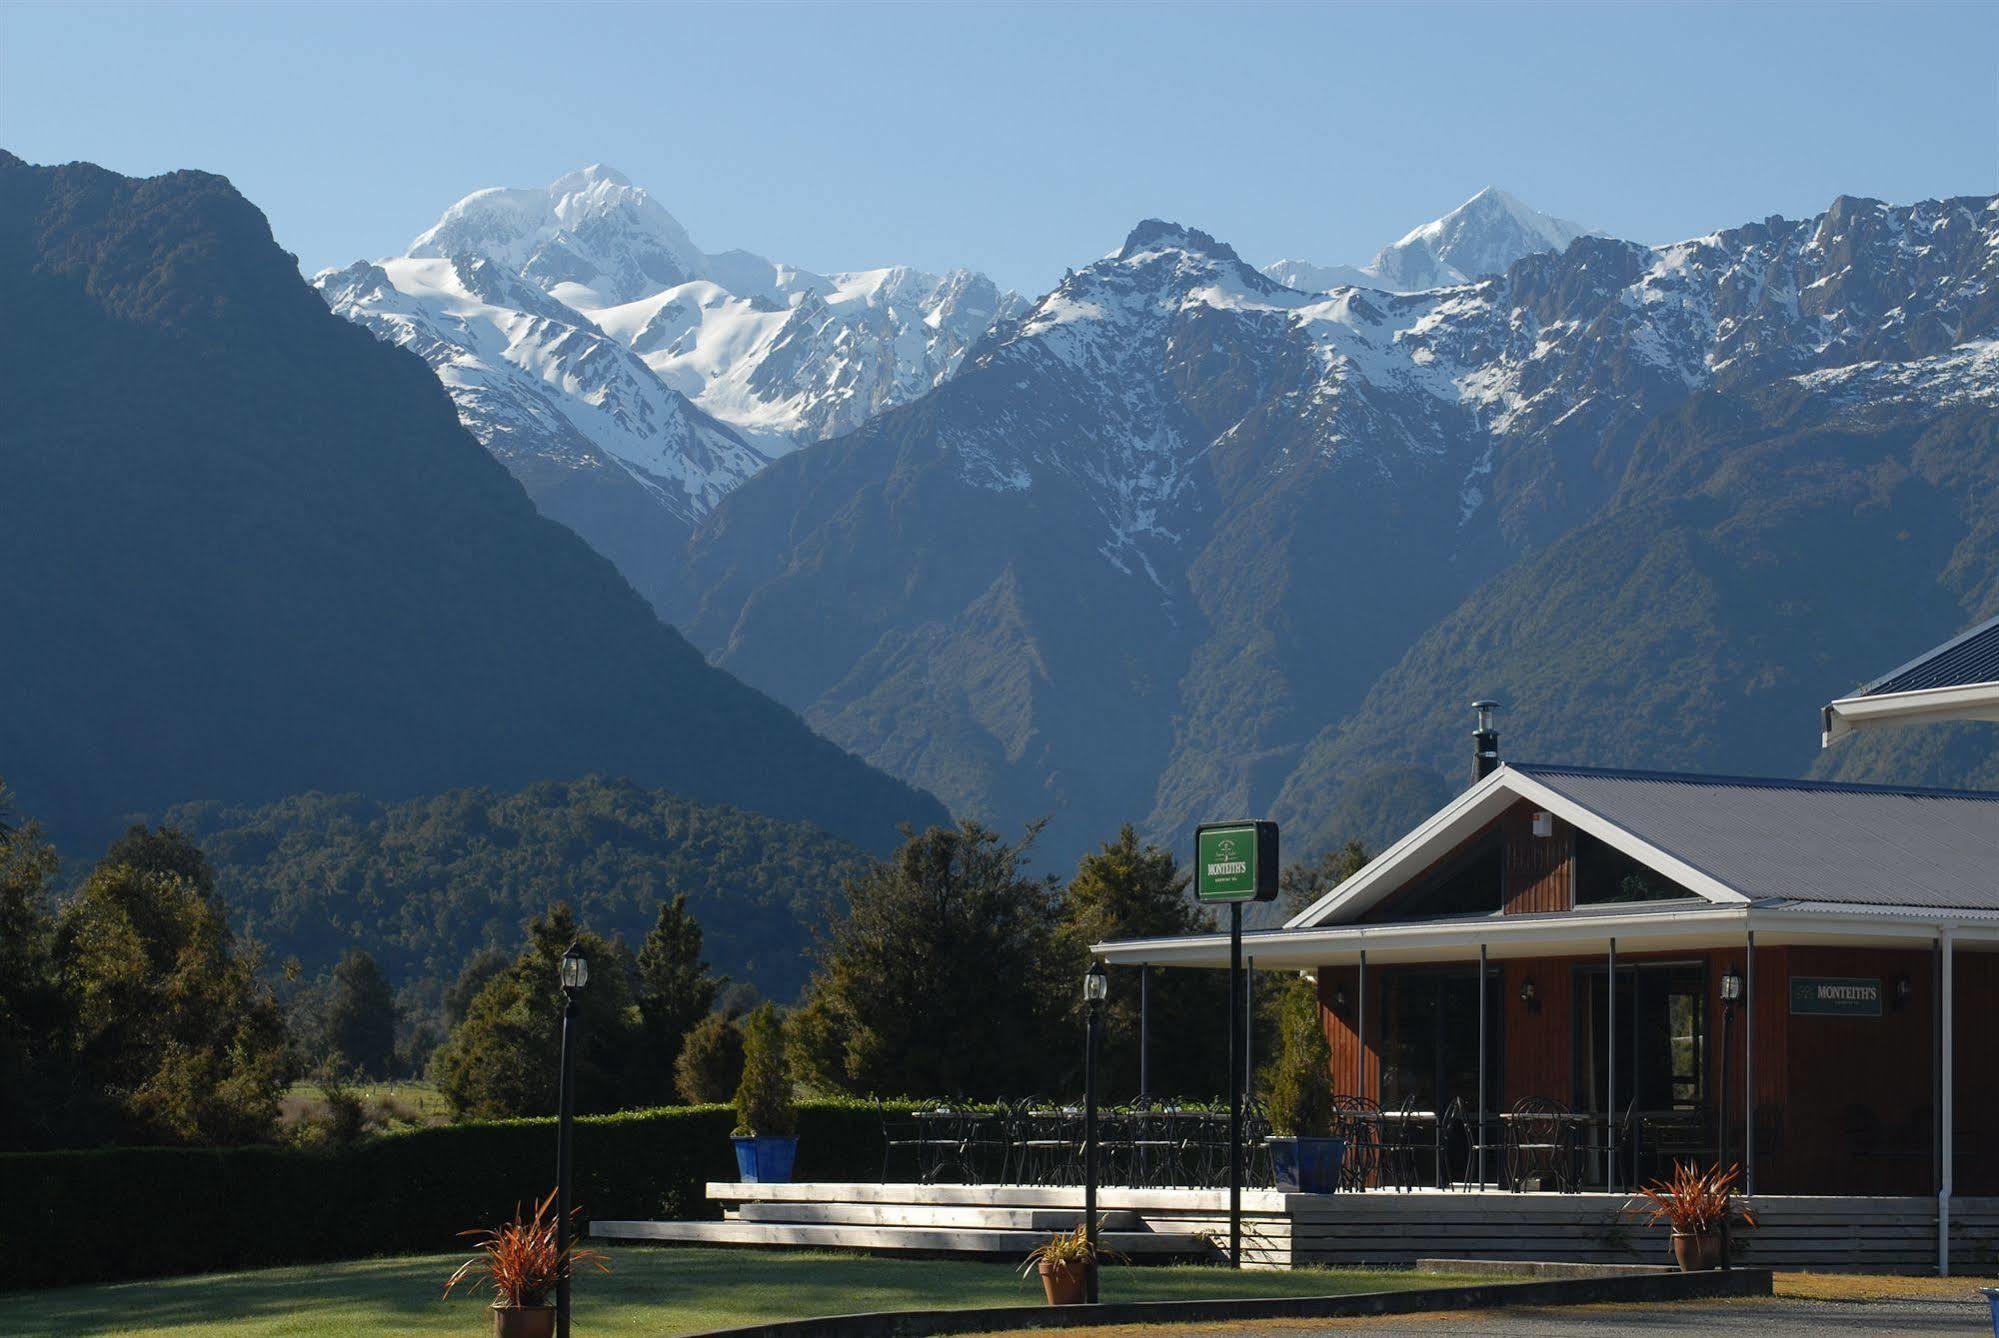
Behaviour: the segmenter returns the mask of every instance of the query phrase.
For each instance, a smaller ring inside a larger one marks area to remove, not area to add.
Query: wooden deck
[[[1245,1265],[1283,1269],[1301,1264],[1404,1266],[1438,1256],[1493,1260],[1644,1264],[1670,1263],[1668,1234],[1623,1211],[1628,1195],[1423,1190],[1306,1195],[1254,1190],[1243,1192]],[[1083,1193],[1079,1187],[916,1185],[822,1182],[781,1185],[714,1182],[706,1194],[724,1209],[721,1221],[590,1223],[592,1235],[612,1239],[897,1251],[1018,1258],[1049,1233],[1080,1221]],[[1935,1203],[1927,1198],[1761,1196],[1749,1202],[1760,1226],[1735,1235],[1735,1260],[1762,1267],[1928,1271],[1936,1262]],[[1135,1258],[1212,1257],[1228,1232],[1227,1191],[1105,1188],[1098,1192],[1106,1243]],[[1999,1198],[1954,1200],[1952,1240],[1953,1271],[1991,1273],[1999,1266]]]

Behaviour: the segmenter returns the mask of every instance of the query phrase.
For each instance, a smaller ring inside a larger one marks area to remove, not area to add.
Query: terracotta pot
[[[555,1331],[556,1311],[552,1305],[529,1307],[493,1307],[495,1338],[551,1338]]]
[[[1043,1260],[1038,1267],[1048,1305],[1073,1305],[1086,1303],[1089,1265],[1081,1262],[1064,1262],[1052,1263]]]
[[[1673,1231],[1671,1238],[1675,1258],[1683,1272],[1708,1271],[1719,1267],[1722,1237],[1716,1232],[1695,1234]]]

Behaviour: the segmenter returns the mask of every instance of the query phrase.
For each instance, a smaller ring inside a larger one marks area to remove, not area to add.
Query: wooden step
[[[795,1203],[764,1201],[746,1202],[725,1214],[728,1219],[774,1223],[1004,1229],[1045,1233],[1072,1229],[1082,1221],[1081,1208],[990,1207],[871,1203]],[[1099,1211],[1100,1231],[1142,1231],[1144,1227],[1138,1213],[1128,1210]]]
[[[1045,1232],[1034,1230],[784,1223],[727,1220],[721,1221],[592,1221],[587,1234],[596,1239],[672,1243],[777,1246],[1000,1256],[1019,1259],[1047,1238]],[[1100,1243],[1130,1257],[1201,1258],[1213,1252],[1207,1238],[1193,1233],[1134,1231],[1103,1232]]]

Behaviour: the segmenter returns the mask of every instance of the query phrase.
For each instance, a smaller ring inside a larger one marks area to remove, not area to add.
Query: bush
[[[1282,1137],[1324,1136],[1330,1131],[1332,1098],[1331,1055],[1320,1015],[1315,982],[1300,976],[1287,984],[1279,1009],[1279,1049],[1265,1081],[1266,1105],[1272,1130]]]
[[[738,1135],[765,1136],[786,1136],[797,1132],[797,1114],[787,1053],[783,1020],[774,1005],[766,1003],[745,1019],[743,1042],[744,1059],[742,1078],[734,1096]]]
[[[144,1277],[461,1248],[456,1232],[500,1220],[550,1190],[555,1138],[553,1119],[531,1119],[397,1132],[322,1154],[272,1146],[219,1149],[140,1148],[0,1155],[0,1291]],[[585,1219],[713,1218],[719,1210],[705,1197],[704,1182],[734,1179],[728,1107],[682,1107],[582,1118],[576,1122],[576,1198]],[[871,1105],[818,1101],[799,1110],[800,1175],[811,1180],[871,1180],[879,1173],[882,1151],[879,1120]]]
[[[691,1104],[714,1104],[730,1101],[741,1081],[744,1064],[743,1036],[740,1024],[725,1013],[712,1013],[703,1019],[688,1033],[675,1062],[675,1088],[681,1099]]]

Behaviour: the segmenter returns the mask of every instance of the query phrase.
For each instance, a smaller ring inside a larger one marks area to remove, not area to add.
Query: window
[[[1502,834],[1495,825],[1426,873],[1419,882],[1370,911],[1363,919],[1374,921],[1400,921],[1496,914],[1501,910],[1503,885]]]
[[[1577,967],[1579,998],[1588,1002],[1575,1013],[1576,1105],[1587,1110],[1621,1112],[1635,1101],[1641,1112],[1697,1111],[1705,1107],[1707,978],[1705,966],[1699,962],[1625,965],[1617,971],[1616,1010],[1616,1093],[1605,1092],[1610,1066],[1610,1025],[1606,970],[1602,967]]]
[[[1695,893],[1606,843],[1584,832],[1576,831],[1577,880],[1575,901],[1579,905],[1657,901],[1693,898]]]

